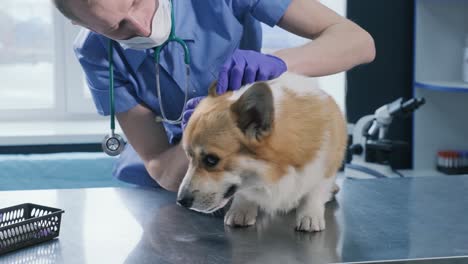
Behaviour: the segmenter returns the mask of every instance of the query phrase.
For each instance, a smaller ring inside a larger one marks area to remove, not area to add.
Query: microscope
[[[410,147],[408,143],[400,140],[392,140],[387,138],[388,130],[394,118],[400,116],[405,117],[411,114],[426,102],[424,98],[414,98],[404,101],[402,97],[390,103],[382,106],[376,110],[374,114],[365,116],[359,119],[352,129],[352,143],[349,147],[347,157],[346,174],[350,176],[355,176],[359,178],[378,177],[376,178],[390,177],[396,174],[401,177],[403,176],[395,170],[402,169],[400,166],[402,157],[402,153],[408,152]]]

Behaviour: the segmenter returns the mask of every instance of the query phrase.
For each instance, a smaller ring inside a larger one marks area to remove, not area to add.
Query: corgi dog
[[[325,230],[325,203],[333,198],[338,189],[334,180],[343,160],[347,141],[346,120],[333,98],[319,88],[318,80],[287,72],[275,79],[243,86],[240,90],[217,95],[214,84],[209,89],[209,95],[197,106],[186,127],[182,141],[183,147],[189,159],[189,167],[179,189],[177,200],[179,205],[204,213],[211,213],[223,207],[232,199],[232,203],[224,218],[225,224],[231,226],[249,226],[255,224],[258,210],[261,209],[268,214],[287,212],[296,208],[296,230],[309,232]]]

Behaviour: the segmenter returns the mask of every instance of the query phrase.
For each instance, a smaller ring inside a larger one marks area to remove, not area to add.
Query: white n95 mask
[[[171,20],[171,6],[168,0],[159,0],[159,5],[153,18],[152,22],[151,35],[148,37],[135,37],[125,40],[117,40],[123,48],[137,49],[141,50],[153,48],[161,45],[168,39],[170,34],[172,21]]]

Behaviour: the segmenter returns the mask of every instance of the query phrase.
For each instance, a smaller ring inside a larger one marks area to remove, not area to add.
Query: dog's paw
[[[297,219],[296,227],[296,231],[314,232],[318,232],[324,230],[325,228],[325,219],[323,216],[315,215],[306,215],[301,217],[299,218],[301,219]]]
[[[325,209],[324,205],[315,202],[314,206],[306,207],[299,208],[296,215],[296,231],[316,232],[321,231],[325,229],[325,218],[324,213]]]
[[[244,207],[234,206],[236,207],[231,207],[227,213],[226,214],[224,219],[224,223],[229,226],[243,227],[248,226],[254,225],[256,221],[258,210],[257,206],[253,205],[248,205]]]

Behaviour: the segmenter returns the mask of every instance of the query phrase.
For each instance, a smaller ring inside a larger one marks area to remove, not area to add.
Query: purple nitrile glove
[[[216,90],[217,94],[222,94],[229,90],[238,90],[243,85],[255,82],[256,81],[264,81],[273,79],[279,76],[287,70],[286,63],[281,59],[272,55],[264,54],[251,50],[243,50],[237,49],[227,61],[222,66],[219,73],[217,86]]]
[[[205,98],[205,96],[199,96],[201,97],[196,97],[192,98],[189,100],[187,102],[185,110],[183,114],[181,126],[182,126],[182,130],[185,130],[185,128],[189,120],[197,105],[199,104],[201,100]]]

